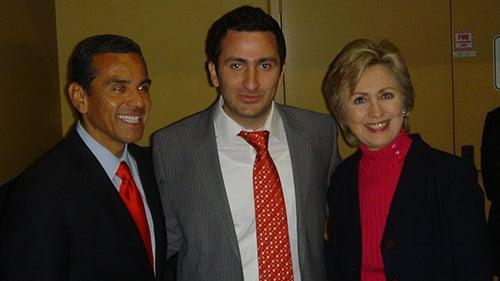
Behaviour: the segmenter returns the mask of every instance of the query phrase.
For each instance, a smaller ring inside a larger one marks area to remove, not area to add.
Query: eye
[[[126,91],[126,87],[122,85],[116,85],[112,87],[112,91],[120,93],[122,93]]]
[[[388,100],[393,98],[394,96],[394,94],[390,92],[384,92],[381,97],[384,100]]]
[[[366,101],[365,97],[361,96],[356,96],[358,97],[353,97],[353,103],[357,105],[364,103]]]
[[[265,69],[263,70],[267,70],[271,68],[272,67],[270,63],[262,63],[261,65],[260,63],[260,68]]]
[[[150,84],[144,84],[140,86],[139,87],[139,91],[143,92],[144,93],[149,94],[150,88]]]
[[[234,63],[229,66],[233,69],[237,70],[241,68],[243,66],[239,63]]]

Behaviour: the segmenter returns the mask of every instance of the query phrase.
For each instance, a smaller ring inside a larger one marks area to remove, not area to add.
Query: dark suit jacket
[[[487,114],[483,130],[482,144],[481,147],[481,166],[483,183],[488,198],[492,203],[490,208],[488,224],[493,259],[492,264],[493,269],[496,274],[500,274],[500,215],[497,210],[500,203],[500,107]]]
[[[452,155],[432,149],[417,135],[412,135],[413,141],[404,164],[398,184],[392,201],[380,247],[387,280],[418,281],[491,281],[487,251],[483,200],[483,194],[477,183],[475,171],[468,162]],[[333,275],[332,280],[353,281],[360,281],[361,253],[361,231],[358,192],[358,166],[361,155],[359,151],[339,165],[332,178],[328,199],[330,208],[329,227],[330,242],[332,247],[328,264]]]
[[[2,223],[0,257],[2,280],[16,281],[37,280],[50,281],[65,280],[92,281],[101,280],[134,281],[163,280],[166,251],[166,238],[163,214],[149,155],[136,145],[129,145],[129,150],[137,162],[142,183],[153,218],[156,243],[156,278],[155,278],[141,239],[133,220],[115,188],[97,160],[74,130],[69,136],[27,169],[11,187],[11,192],[6,205]]]
[[[167,225],[169,255],[179,252],[178,281],[243,281],[243,272],[239,248],[221,171],[214,128],[214,111],[216,104],[208,109],[164,129],[155,134],[153,141],[153,155],[156,173],[164,205]],[[334,119],[330,116],[275,104],[283,121],[289,148],[292,165],[295,189],[297,217],[298,250],[302,281],[321,281],[325,279],[323,232],[326,195],[326,189],[332,172],[339,160],[336,142],[336,130]]]

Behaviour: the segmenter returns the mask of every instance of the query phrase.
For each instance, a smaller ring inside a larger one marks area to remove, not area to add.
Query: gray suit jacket
[[[177,277],[179,281],[243,281],[243,273],[238,243],[230,210],[220,166],[214,128],[214,114],[217,103],[206,110],[189,117],[159,131],[153,136],[153,154],[155,169],[166,216],[166,221],[168,240],[168,257],[179,251]],[[320,281],[325,280],[323,233],[326,190],[333,170],[339,162],[337,146],[337,132],[333,117],[327,115],[276,104],[277,109],[283,120],[291,157],[296,196],[298,243],[302,281]]]

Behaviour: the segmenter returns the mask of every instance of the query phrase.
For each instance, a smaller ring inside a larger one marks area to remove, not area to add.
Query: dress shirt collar
[[[79,120],[76,126],[76,130],[79,135],[82,139],[86,145],[91,151],[97,159],[103,168],[110,179],[112,180],[116,172],[121,161],[126,161],[129,166],[131,166],[130,156],[127,149],[127,145],[126,143],[122,154],[120,158],[117,158],[114,154],[99,143],[89,134],[81,124]]]
[[[240,125],[225,113],[222,107],[224,103],[222,96],[220,96],[215,112],[214,117],[215,134],[219,144],[223,146],[234,141],[235,137],[243,142],[243,139],[237,136],[240,131],[254,131]],[[264,130],[268,130],[270,133],[270,142],[274,140],[281,142],[286,142],[286,136],[282,119],[273,101],[270,113],[265,122],[263,127],[255,131]]]

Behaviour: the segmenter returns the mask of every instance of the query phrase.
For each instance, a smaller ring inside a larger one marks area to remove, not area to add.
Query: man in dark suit
[[[500,202],[500,106],[487,114],[483,130],[481,150],[481,168],[484,187],[488,198],[491,202],[488,223],[488,229],[490,237],[490,246],[492,258],[492,268],[495,275],[500,276],[500,215],[497,210]]]
[[[178,252],[178,281],[190,281],[325,280],[323,233],[326,188],[331,174],[339,160],[336,142],[337,131],[332,116],[274,103],[276,91],[281,81],[286,52],[285,41],[278,23],[261,9],[244,6],[227,13],[214,23],[208,32],[206,48],[210,81],[219,93],[219,99],[207,109],[158,132],[153,139],[153,160],[166,215],[169,257]],[[268,177],[274,180],[261,187]],[[277,192],[269,195],[267,189]]]
[[[163,280],[165,259],[166,239],[161,203],[156,187],[149,154],[133,143],[141,138],[151,102],[149,91],[151,83],[140,47],[130,39],[115,35],[97,35],[84,40],[77,45],[70,60],[68,96],[79,118],[75,128],[69,132],[67,137],[28,168],[10,187],[10,194],[5,208],[1,231],[1,268],[2,280],[42,280],[46,281],[69,280]]]

